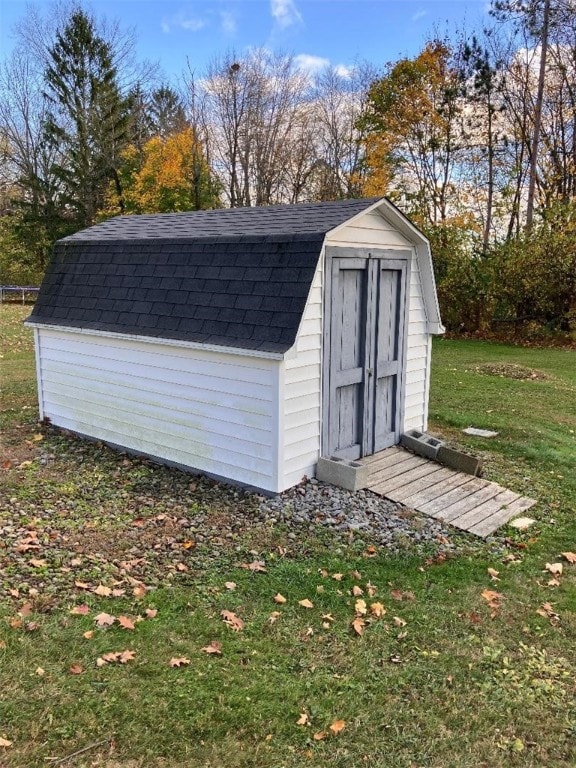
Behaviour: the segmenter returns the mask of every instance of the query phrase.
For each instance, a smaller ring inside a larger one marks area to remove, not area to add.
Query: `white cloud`
[[[353,75],[354,67],[341,64],[337,64],[334,68],[337,75],[345,79],[348,79]]]
[[[421,10],[416,12],[411,16],[411,20],[414,22],[419,20],[427,15],[427,11],[423,10]]]
[[[220,18],[221,28],[224,33],[228,35],[234,35],[237,30],[237,26],[236,19],[233,13],[229,11],[220,11]]]
[[[168,33],[175,28],[179,28],[188,31],[196,32],[207,26],[207,21],[201,18],[188,15],[182,12],[169,18],[162,19],[161,28],[164,33]]]
[[[306,54],[299,54],[294,57],[294,62],[297,68],[309,74],[314,74],[330,65],[330,61],[327,59],[322,57]]]
[[[281,28],[286,28],[302,22],[302,17],[293,0],[270,0],[270,8],[271,14],[274,19]]]

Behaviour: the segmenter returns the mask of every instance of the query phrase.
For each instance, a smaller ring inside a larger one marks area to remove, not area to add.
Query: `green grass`
[[[576,763],[576,597],[574,567],[565,562],[559,586],[549,587],[545,564],[576,548],[574,443],[576,354],[559,350],[532,350],[475,342],[442,341],[435,345],[431,409],[432,427],[460,445],[483,451],[488,476],[538,498],[537,524],[524,535],[507,530],[508,541],[462,543],[450,557],[407,549],[402,555],[367,551],[368,540],[348,543],[308,531],[294,543],[281,527],[245,527],[230,546],[193,548],[187,572],[177,572],[172,563],[182,559],[183,536],[160,527],[157,516],[211,515],[215,530],[225,514],[248,515],[248,501],[182,475],[44,431],[44,439],[35,443],[33,366],[30,341],[18,325],[21,308],[2,308],[3,340],[4,428],[11,467],[2,471],[0,518],[0,587],[19,589],[19,597],[0,596],[0,736],[14,743],[0,752],[1,768],[37,768],[91,746],[64,764],[113,768],[214,767],[269,768],[379,766],[388,768],[571,767]],[[362,588],[367,603],[381,601],[387,613],[369,622],[361,638],[349,626],[355,614],[353,586]],[[545,373],[547,377],[523,382],[475,371],[487,363],[515,364]],[[22,553],[21,562],[7,551],[15,524],[38,532],[43,549]],[[135,631],[95,627],[94,616],[102,610],[114,615],[141,616],[148,607],[159,613],[136,624]],[[127,589],[123,597],[103,598],[72,584],[79,579]],[[464,440],[460,429],[469,425],[496,428],[501,434],[493,441]],[[132,648],[136,658],[124,665],[95,666],[100,654]],[[232,610],[246,622],[243,631],[234,632],[221,620],[221,610]],[[125,569],[124,559],[146,556],[155,564],[149,570]],[[128,576],[136,573],[151,589],[137,599]],[[266,573],[253,573],[238,566],[255,558],[266,560]],[[494,613],[480,594],[495,588],[502,596]],[[71,558],[86,540],[94,545],[82,554],[83,566],[71,566]],[[222,643],[222,657],[209,656],[201,649],[214,640]],[[547,601],[560,619],[551,621],[536,612]],[[170,658],[186,656],[191,663],[177,670],[169,667]],[[330,733],[329,725],[340,718],[347,724],[337,736]],[[72,605],[88,604],[88,616],[71,615]],[[45,557],[46,565],[35,569],[26,561]],[[501,581],[492,582],[486,568],[498,569]],[[153,560],[154,545],[160,541],[166,551]],[[307,713],[311,725],[296,725],[302,711]],[[306,597],[315,604],[311,610],[297,604]],[[24,603],[30,603],[30,615],[17,616]],[[278,591],[287,599],[282,606],[273,601]],[[82,674],[70,674],[71,664],[81,665]]]

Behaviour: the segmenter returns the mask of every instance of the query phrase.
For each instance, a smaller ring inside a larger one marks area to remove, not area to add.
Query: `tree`
[[[451,205],[456,199],[454,173],[460,135],[461,80],[459,71],[453,60],[451,47],[440,41],[431,41],[415,59],[404,59],[389,67],[385,75],[370,86],[365,110],[358,123],[359,127],[366,132],[366,163],[369,167],[364,190],[376,193],[374,181],[381,185],[380,193],[388,192],[407,201],[412,212],[417,212],[430,224],[444,223],[452,213]]]
[[[96,213],[101,206],[108,181],[112,178],[116,186],[119,202],[122,210],[122,193],[118,171],[120,153],[126,144],[128,124],[128,102],[121,94],[111,45],[97,33],[93,20],[83,10],[75,10],[64,27],[57,33],[55,42],[49,51],[49,62],[45,72],[46,94],[52,109],[45,126],[45,134],[50,146],[59,146],[64,158],[54,167],[62,185],[65,203],[73,212],[73,218],[79,227],[88,226],[94,222]]]
[[[213,178],[203,153],[202,148],[191,127],[165,137],[155,136],[145,143],[141,152],[133,145],[124,150],[121,157],[122,163],[119,172],[123,194],[123,212],[131,214],[156,213],[206,209],[218,206],[218,187]],[[107,216],[121,212],[114,183],[108,189],[107,206],[102,213]]]

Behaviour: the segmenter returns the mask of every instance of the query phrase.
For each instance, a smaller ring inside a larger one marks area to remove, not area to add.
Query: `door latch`
[[[369,377],[373,375],[373,370],[372,368],[368,368],[367,367],[366,372]]]

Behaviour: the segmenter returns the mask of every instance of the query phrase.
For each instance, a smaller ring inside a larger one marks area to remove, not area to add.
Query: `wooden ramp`
[[[486,537],[510,520],[536,504],[535,500],[523,497],[492,482],[450,469],[428,459],[419,457],[400,447],[396,446],[361,460],[368,468],[368,490],[425,514],[482,537]]]

